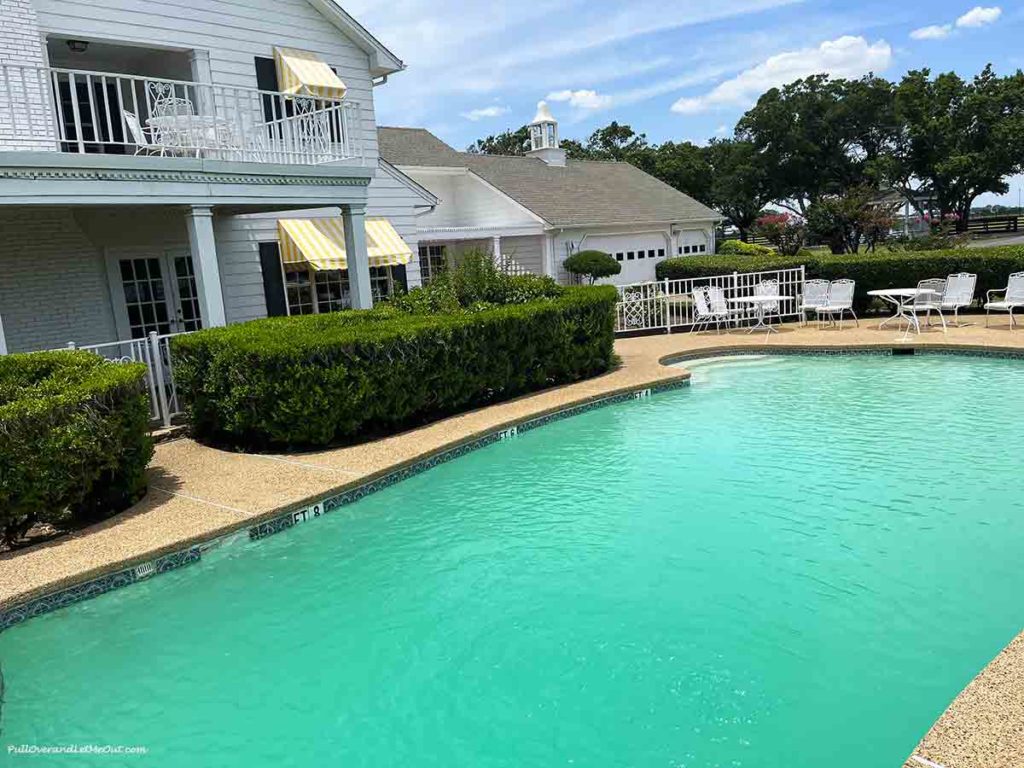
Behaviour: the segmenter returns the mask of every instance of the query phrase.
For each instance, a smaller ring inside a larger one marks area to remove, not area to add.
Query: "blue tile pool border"
[[[231,541],[243,540],[258,541],[324,515],[435,467],[487,446],[554,422],[614,404],[645,399],[655,394],[689,387],[689,378],[678,378],[602,397],[509,425],[387,472],[382,476],[261,522],[155,558],[150,561],[123,568],[83,582],[15,604],[0,612],[0,632],[24,621],[200,561],[203,553]],[[1024,359],[1024,351],[950,347],[901,347],[897,346],[833,348],[829,347],[763,347],[751,346],[698,350],[665,357],[662,361],[666,366],[698,359],[747,355],[789,356],[794,355],[817,356],[896,355],[905,354]]]
[[[430,469],[492,444],[550,423],[614,404],[645,399],[657,393],[680,389],[689,385],[689,379],[682,378],[661,382],[592,400],[509,425],[389,471],[382,476],[261,522],[155,558],[149,561],[120,569],[13,605],[0,612],[0,632],[27,620],[200,561],[204,552],[234,540],[258,541],[307,521],[326,514]]]

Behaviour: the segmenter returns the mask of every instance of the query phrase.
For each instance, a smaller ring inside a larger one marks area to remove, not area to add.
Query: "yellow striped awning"
[[[347,270],[343,222],[340,217],[297,219],[278,219],[278,227],[281,257],[284,264],[307,264],[316,270]],[[406,264],[412,259],[412,251],[386,218],[365,218],[365,227],[369,264],[374,267],[391,266]]]
[[[283,93],[329,99],[343,99],[347,89],[343,82],[317,54],[297,49],[274,47],[274,55],[279,87]]]

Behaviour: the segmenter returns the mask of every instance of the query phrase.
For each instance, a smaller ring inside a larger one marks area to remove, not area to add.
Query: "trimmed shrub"
[[[718,253],[724,255],[735,255],[768,256],[775,255],[775,250],[767,246],[751,243],[746,243],[740,240],[733,239],[722,241],[718,247]]]
[[[595,250],[585,250],[572,255],[565,259],[564,264],[565,270],[571,274],[589,278],[589,283],[593,284],[597,279],[614,276],[621,272],[621,265],[616,259],[606,252]]]
[[[933,251],[888,252],[884,251],[857,254],[802,253],[793,258],[775,254],[763,257],[694,257],[669,259],[657,265],[657,279],[681,279],[726,274],[734,271],[749,272],[789,268],[805,265],[807,278],[839,279],[850,278],[857,282],[855,305],[858,311],[865,309],[872,301],[865,292],[873,289],[916,286],[919,281],[931,277],[943,277],[960,271],[977,273],[976,297],[983,297],[986,290],[1004,288],[1009,274],[1024,269],[1024,246],[1006,246],[990,248],[963,248]]]
[[[113,363],[88,352],[62,351],[0,356],[0,456],[0,530],[7,544],[21,537],[36,521],[61,525],[91,522],[117,513],[144,495],[146,485],[145,470],[153,451],[149,430],[149,403],[144,383],[145,365]]]
[[[171,342],[179,396],[187,411],[197,438],[252,450],[285,447],[323,446],[360,437],[391,433],[444,416],[556,384],[571,382],[609,370],[613,362],[615,288],[609,287],[561,288],[561,297],[454,314],[406,315],[377,309],[255,321],[177,337]]]

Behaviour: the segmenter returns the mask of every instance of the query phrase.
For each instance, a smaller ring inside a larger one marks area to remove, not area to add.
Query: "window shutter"
[[[267,317],[283,316],[288,315],[282,273],[280,252],[278,242],[261,242],[259,246],[260,259],[267,313]]]

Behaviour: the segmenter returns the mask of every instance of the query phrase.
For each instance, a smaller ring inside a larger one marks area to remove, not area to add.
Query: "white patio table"
[[[787,301],[790,297],[774,294],[757,294],[727,299],[729,303],[751,305],[755,310],[757,322],[748,328],[747,332],[751,333],[757,330],[765,330],[767,334],[778,333],[778,329],[765,322],[765,310],[768,305],[775,303],[781,305],[781,303]]]
[[[193,153],[209,150],[230,149],[238,149],[238,142],[233,135],[232,124],[227,119],[204,115],[169,115],[149,118],[146,122],[155,135],[154,142],[172,149]]]
[[[880,322],[879,328],[883,328],[889,322],[896,320],[897,322],[904,321],[908,322],[908,333],[910,327],[914,327],[920,332],[918,317],[912,313],[906,311],[907,300],[913,300],[919,295],[933,295],[938,292],[931,290],[923,290],[915,288],[894,288],[870,290],[867,295],[881,298],[888,303],[894,305],[894,314]]]

